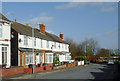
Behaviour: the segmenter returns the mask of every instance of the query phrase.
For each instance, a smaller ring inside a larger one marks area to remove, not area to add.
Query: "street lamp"
[[[32,48],[33,56],[33,72],[32,72],[34,75],[34,26],[32,29],[32,42],[33,50]]]
[[[89,46],[89,42],[85,47],[85,57],[87,57],[87,47]]]

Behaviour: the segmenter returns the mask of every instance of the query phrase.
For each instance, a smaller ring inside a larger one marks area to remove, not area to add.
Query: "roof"
[[[41,33],[38,29],[34,28],[34,36],[37,38],[43,39],[51,41],[54,41],[62,43],[67,43],[65,41],[61,39],[57,36],[53,34],[46,32],[45,35]],[[12,20],[12,26],[11,24],[12,29],[13,29],[19,33],[23,35],[31,36],[32,38],[32,27],[18,23],[19,22],[13,22]],[[22,30],[21,31],[21,29],[22,29]]]
[[[12,29],[13,29],[19,33],[23,35],[31,36],[32,38],[32,30],[33,28],[29,26],[24,25],[17,22],[13,22],[12,20],[12,26],[11,24]],[[52,42],[52,39],[48,37],[45,35],[44,35],[36,29],[34,27],[34,37],[43,39],[47,40],[51,40]]]
[[[16,22],[8,20],[7,18],[0,13],[0,19],[2,19],[13,23],[11,25],[12,29],[13,29],[19,33],[23,35],[31,36],[32,38],[32,30],[33,28],[29,26],[21,24],[21,23]],[[46,32],[45,35],[40,32],[39,29],[34,28],[34,37],[47,40],[52,41],[54,41],[62,43],[66,43],[66,42],[57,36],[53,34]]]
[[[5,16],[0,13],[0,19],[7,21],[11,22],[10,21],[10,20],[5,17]]]
[[[53,34],[46,32],[46,35],[54,40],[54,41],[64,43],[68,43],[66,42],[57,36]]]

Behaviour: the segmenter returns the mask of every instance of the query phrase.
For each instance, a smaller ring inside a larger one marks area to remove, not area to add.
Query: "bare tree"
[[[87,56],[94,55],[95,55],[100,48],[100,47],[97,40],[96,40],[92,38],[91,39],[87,39],[80,44],[79,45],[78,47],[80,52],[85,53],[83,54]]]
[[[75,42],[71,39],[70,38],[66,38],[65,40],[69,45],[69,47],[71,54],[72,57],[78,56],[78,50],[76,42]]]

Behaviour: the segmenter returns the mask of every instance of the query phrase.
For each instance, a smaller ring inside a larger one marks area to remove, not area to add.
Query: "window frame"
[[[28,36],[24,35],[24,45],[28,45]]]
[[[25,63],[26,65],[33,64],[34,64],[33,61],[33,54],[31,53],[27,53],[25,56]],[[28,61],[28,62],[27,63],[27,61]]]
[[[2,54],[2,64],[7,64],[7,54],[8,54],[8,47],[7,46],[3,46],[1,47],[1,54]],[[5,50],[4,48],[6,48]],[[3,57],[3,55],[5,56]],[[4,59],[3,59],[4,58]]]

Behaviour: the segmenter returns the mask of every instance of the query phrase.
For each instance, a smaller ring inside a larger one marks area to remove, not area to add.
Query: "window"
[[[67,45],[65,45],[65,50],[67,50]]]
[[[7,64],[7,47],[2,47],[2,64]]]
[[[54,48],[56,48],[56,42],[54,42]]]
[[[36,46],[36,38],[34,38],[34,46]]]
[[[68,55],[66,55],[65,59],[68,60],[70,60],[70,56]]]
[[[59,44],[59,50],[60,48],[60,42]]]
[[[2,24],[0,24],[0,37],[2,37]]]
[[[53,54],[46,54],[46,63],[53,63]]]
[[[24,45],[28,45],[28,37],[26,36],[24,36]]]
[[[49,48],[49,41],[47,41],[47,48]]]
[[[41,38],[41,48],[43,48],[43,43]]]
[[[26,54],[26,64],[33,64],[33,54]]]
[[[63,44],[62,43],[62,48],[64,48]]]

